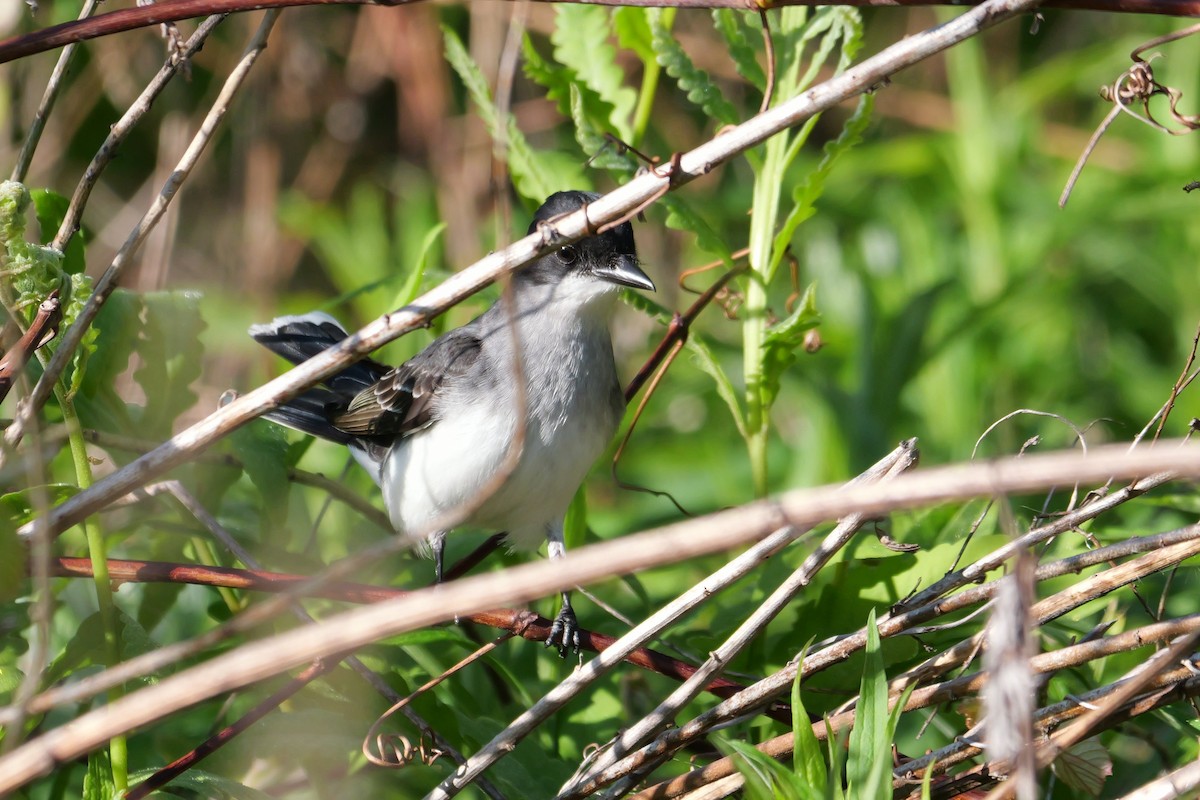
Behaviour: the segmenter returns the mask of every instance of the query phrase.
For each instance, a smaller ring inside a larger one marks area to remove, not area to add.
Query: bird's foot
[[[565,604],[552,624],[549,635],[545,643],[545,647],[556,647],[561,658],[565,658],[569,649],[578,655],[580,651],[580,628],[573,610],[569,604]]]

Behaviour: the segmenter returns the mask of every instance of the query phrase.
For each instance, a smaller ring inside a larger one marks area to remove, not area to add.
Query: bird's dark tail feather
[[[333,427],[330,421],[331,413],[345,408],[356,395],[374,384],[388,371],[386,367],[369,359],[363,359],[324,381],[325,388],[310,389],[279,408],[263,415],[267,419],[303,432],[342,444],[354,444],[357,438]],[[321,312],[311,312],[303,315],[279,317],[268,323],[252,326],[249,330],[251,337],[273,352],[298,365],[346,339],[349,333],[333,318]]]

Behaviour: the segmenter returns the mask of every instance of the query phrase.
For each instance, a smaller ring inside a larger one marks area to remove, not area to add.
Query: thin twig
[[[589,764],[585,774],[574,779],[559,791],[560,800],[583,798],[599,788],[598,777],[635,749],[646,743],[653,734],[675,719],[681,710],[699,694],[707,680],[720,674],[725,668],[811,581],[822,567],[845,545],[867,520],[863,514],[853,514],[842,520],[804,561],[709,657],[693,676],[639,721],[625,730]],[[909,470],[917,463],[918,453],[914,442],[905,442],[900,458],[895,461],[881,478],[885,482]],[[647,763],[640,770],[622,776],[622,785],[614,788],[614,793],[620,794],[651,770]]]
[[[0,42],[0,64],[76,42],[165,23],[213,14],[308,5],[401,5],[403,0],[165,0],[152,6],[120,9],[81,23],[66,23]],[[1200,3],[1195,0],[1044,0],[1041,7],[1189,17],[1200,16]],[[745,0],[586,0],[592,4],[612,6],[746,9]],[[857,7],[922,7],[932,5],[962,5],[954,0],[843,0],[842,5]],[[827,0],[773,0],[768,7],[825,5]],[[564,0],[542,0],[546,2],[560,2]]]
[[[105,301],[117,287],[122,274],[146,238],[161,218],[204,151],[227,112],[234,96],[243,84],[251,69],[266,46],[267,39],[280,12],[274,9],[265,15],[238,63],[231,72],[196,134],[152,205],[131,232],[107,269],[96,282],[92,294],[64,335],[62,341],[29,396],[24,399],[13,422],[5,432],[6,448],[15,448],[32,417],[38,413],[49,397],[57,380],[75,352]],[[6,450],[0,450],[0,467],[4,464]],[[91,488],[100,486],[101,480]]]
[[[73,42],[64,48],[55,66],[14,165],[10,180],[23,183],[27,174],[47,120],[53,109],[78,46],[77,42]],[[98,0],[85,0],[77,21],[82,21],[91,18],[99,4]]]

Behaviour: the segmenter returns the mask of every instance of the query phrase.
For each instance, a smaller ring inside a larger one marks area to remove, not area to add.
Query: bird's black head
[[[654,284],[639,267],[631,223],[625,222],[601,234],[583,239],[547,255],[525,268],[519,273],[522,278],[537,283],[556,283],[571,274],[593,277],[613,284],[654,291]],[[552,194],[536,212],[528,233],[533,234],[541,224],[578,209],[599,198],[598,194],[580,191],[565,191]]]

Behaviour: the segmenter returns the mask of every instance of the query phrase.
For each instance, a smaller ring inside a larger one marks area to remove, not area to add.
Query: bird
[[[262,416],[277,423],[348,447],[380,487],[392,525],[399,534],[424,536],[435,560],[436,581],[442,582],[448,517],[465,517],[454,524],[503,532],[512,549],[537,549],[544,539],[551,560],[564,556],[564,519],[568,507],[590,468],[614,436],[625,409],[609,328],[621,286],[652,292],[656,286],[639,265],[631,223],[625,221],[605,231],[561,247],[513,273],[510,292],[469,323],[445,333],[412,358],[393,369],[366,357]],[[297,365],[344,340],[349,333],[325,312],[312,312],[251,326],[249,336],[276,354]],[[599,195],[579,190],[553,193],[535,212],[529,233],[598,199]],[[545,646],[580,652],[580,628],[566,590]]]

